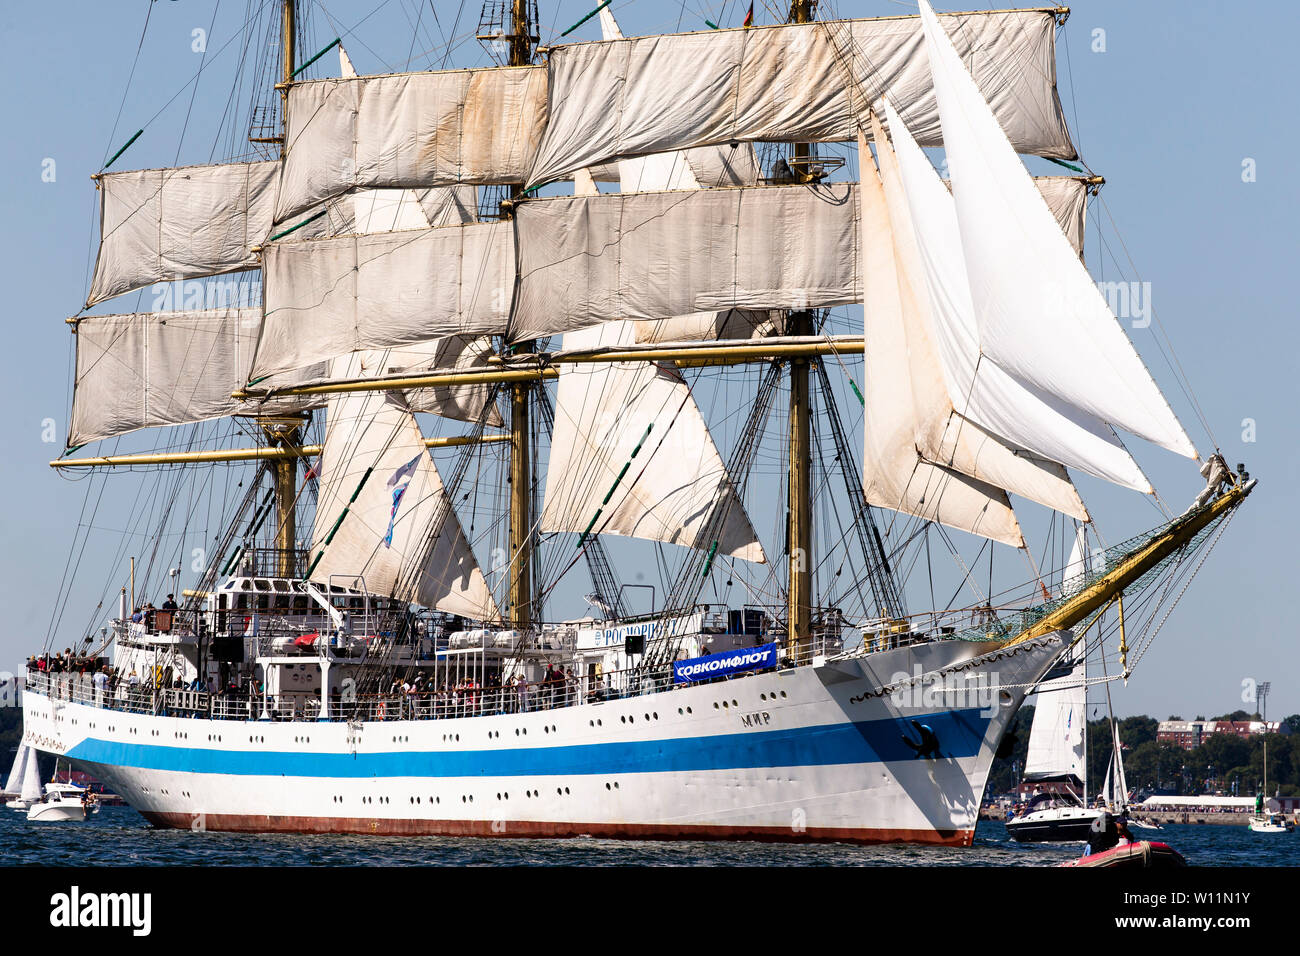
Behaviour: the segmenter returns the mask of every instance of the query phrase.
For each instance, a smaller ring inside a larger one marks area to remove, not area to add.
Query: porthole
[[[720,708],[720,704],[719,703],[715,701],[713,705],[715,709],[719,709]]]
[[[612,788],[610,783],[606,782],[605,786],[606,786],[607,791],[611,790]]]
[[[783,690],[781,692],[780,690],[780,695],[783,699],[787,697],[787,693]]]

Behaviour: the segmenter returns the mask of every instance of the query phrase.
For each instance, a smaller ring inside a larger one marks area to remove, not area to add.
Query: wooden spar
[[[533,517],[531,406],[533,384],[541,379],[535,378],[515,378],[509,388],[511,411],[510,419],[509,506],[507,538],[509,560],[507,613],[511,627],[521,634],[526,633],[532,624],[534,595],[532,577],[534,528]],[[513,0],[511,12],[511,33],[509,37],[509,65],[524,66],[532,61],[533,34],[528,0]],[[516,345],[518,353],[532,353],[536,343],[527,342]],[[517,200],[521,191],[516,189],[513,198]]]
[[[1176,520],[1162,533],[1123,559],[1112,569],[1072,598],[1002,645],[1009,646],[1072,627],[1115,598],[1145,574],[1194,538],[1196,534],[1240,504],[1253,490],[1256,480],[1235,485],[1210,504]]]
[[[279,556],[278,574],[282,577],[292,576],[296,570],[292,565],[296,549],[297,456],[291,454],[274,460],[271,467],[275,492],[277,523],[274,544]],[[281,159],[285,156],[287,140],[287,108],[289,89],[294,77],[296,17],[296,0],[283,0],[282,25],[282,74],[283,88],[279,90],[281,98],[282,141],[280,145]],[[263,428],[272,444],[285,451],[295,452],[300,439],[302,430],[300,425],[273,426]]]
[[[793,355],[789,363],[790,384],[789,401],[787,542],[788,580],[786,649],[792,660],[804,658],[811,642],[813,596],[812,591],[812,439],[809,380],[810,362],[807,355]],[[787,332],[797,335],[813,335],[813,313],[807,310],[789,311]],[[794,144],[792,164],[795,174],[805,181],[812,181],[808,162],[812,151],[807,143]],[[790,21],[807,24],[813,20],[813,0],[793,0],[790,10]]]
[[[322,445],[310,445],[295,447],[274,445],[262,448],[163,453],[137,454],[77,459],[62,459],[49,462],[50,467],[58,469],[170,464],[234,462],[245,461],[277,461],[318,456],[322,450]],[[508,442],[511,436],[506,433],[490,433],[477,436],[470,435],[422,439],[426,448],[442,448],[469,445]]]
[[[235,399],[255,401],[270,397],[341,394],[349,392],[403,390],[475,384],[532,381],[558,377],[557,365],[638,361],[672,362],[680,367],[690,367],[741,364],[798,356],[857,355],[863,352],[863,338],[859,336],[835,336],[804,342],[765,343],[764,339],[724,345],[648,347],[644,349],[624,349],[585,353],[564,353],[540,356],[538,364],[525,368],[514,367],[463,372],[437,372],[379,379],[359,379],[260,391],[243,388],[231,394]]]

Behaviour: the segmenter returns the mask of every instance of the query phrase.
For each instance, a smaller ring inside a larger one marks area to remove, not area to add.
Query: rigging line
[[[1169,351],[1168,356],[1157,339],[1157,345],[1166,361],[1174,369],[1182,391],[1192,404],[1203,428],[1217,451],[1219,446],[1203,409],[1195,394],[1190,378],[1186,373],[1178,357],[1162,320],[1152,304],[1148,302],[1152,315]],[[1140,278],[1141,272],[1137,267],[1105,198],[1098,194],[1096,198],[1106,215],[1134,274]],[[1098,239],[1106,249],[1118,269],[1119,263],[1098,229]]]
[[[106,162],[115,141],[120,121],[143,47],[152,13],[154,0],[146,0],[147,6],[146,18],[141,33],[137,48],[123,93],[122,99],[109,136],[108,144],[104,152],[104,162]]]
[[[178,165],[179,163],[184,140],[192,114],[194,104],[199,86],[198,77],[201,72],[207,56],[207,46],[204,42],[199,69],[192,87],[190,97],[185,116],[177,142],[177,147],[173,165]],[[208,30],[208,35],[212,34],[220,8],[221,0],[216,0]]]
[[[383,64],[385,73],[396,73],[386,59],[374,51],[355,31],[364,23],[389,4],[392,0],[383,0],[360,20],[353,24],[352,28],[341,28],[336,19],[329,11],[321,0],[312,0],[320,9],[330,23],[332,28],[340,38],[347,36],[351,36],[379,62]]]
[[[933,527],[947,547],[963,573],[963,585],[967,585],[974,592],[979,603],[991,605],[993,594],[986,598],[981,593],[974,579],[973,572],[962,559],[959,551],[953,544],[946,530],[941,523],[934,522]],[[984,539],[980,549],[972,561],[971,566],[978,562],[985,548],[992,545],[991,539]],[[959,586],[947,603],[950,607],[961,591],[962,585]]]
[[[214,53],[210,60],[205,56],[205,61],[191,78],[184,84],[142,125],[141,129],[147,129],[192,83],[196,83],[204,70],[211,66],[232,43],[242,35],[252,22],[252,18],[246,20],[243,26]],[[265,6],[271,0],[262,0],[262,5]]]

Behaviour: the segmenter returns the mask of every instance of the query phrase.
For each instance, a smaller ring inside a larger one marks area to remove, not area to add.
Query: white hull
[[[83,822],[86,818],[86,812],[80,802],[66,801],[33,804],[27,811],[27,819],[32,822]]]
[[[1267,818],[1252,818],[1247,825],[1252,832],[1263,833],[1286,833],[1291,831],[1285,824],[1279,823]]]
[[[24,693],[27,741],[98,777],[156,825],[215,830],[512,836],[599,836],[641,838],[897,841],[970,845],[993,753],[1029,686],[1045,672],[1065,644],[1056,633],[1010,649],[981,654],[986,646],[952,640],[599,703],[522,714],[373,722],[241,721],[131,714]],[[945,674],[985,691],[928,691],[920,681],[892,684],[899,674]],[[905,742],[920,740],[913,719],[933,729],[940,755],[920,756]]]

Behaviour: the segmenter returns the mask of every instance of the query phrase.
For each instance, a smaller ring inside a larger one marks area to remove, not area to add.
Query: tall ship
[[[24,742],[102,780],[156,826],[202,830],[971,844],[987,776],[1025,694],[1066,674],[1081,648],[1105,646],[1127,677],[1255,482],[1213,452],[1203,461],[1082,261],[1084,209],[1102,181],[1080,166],[1056,89],[1055,43],[1064,8],[909,16],[818,20],[816,0],[793,0],[786,22],[624,38],[607,3],[543,48],[535,0],[486,3],[476,33],[496,65],[358,76],[338,39],[317,36],[290,0],[269,21],[246,23],[238,90],[261,77],[230,162],[126,171],[138,132],[95,174],[100,244],[86,304],[71,320],[76,368],[67,449],[53,467],[89,482],[75,555],[110,481],[139,481],[137,497],[106,525],[127,530],[105,592],[84,626],[56,621],[26,671]],[[1094,552],[1087,572],[1066,576],[1064,552],[1083,525],[1102,539],[1074,483],[1079,475],[1151,497],[1160,524]],[[1135,438],[1191,460],[1205,487],[1184,512],[1165,507],[1127,449]],[[147,428],[161,437],[152,452],[116,453],[118,437]],[[151,310],[106,315],[99,304],[146,289]],[[1075,175],[1032,177],[1021,156],[1049,158]],[[944,147],[942,174],[924,149]],[[1030,518],[1045,544],[1026,543]]]

